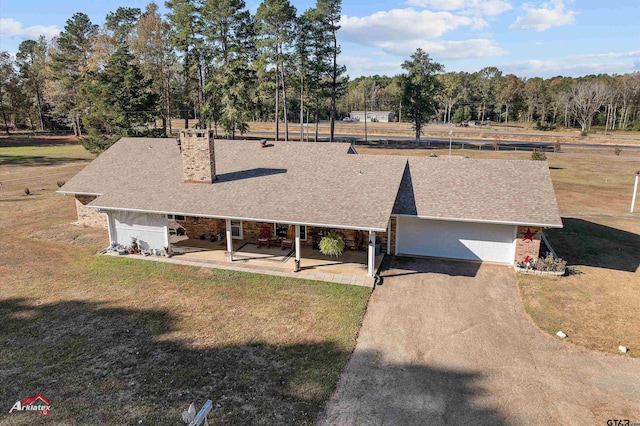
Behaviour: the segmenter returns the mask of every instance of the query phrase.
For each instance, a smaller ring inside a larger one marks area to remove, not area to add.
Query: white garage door
[[[115,236],[115,242],[127,246],[131,245],[132,238],[136,238],[144,250],[155,249],[162,249],[168,245],[167,216],[162,214],[153,214],[122,211],[114,211],[109,213],[109,223],[112,228],[113,240]]]
[[[400,254],[438,257],[458,259],[486,261],[513,264],[515,252],[515,226],[445,221],[422,219],[410,217],[398,217],[397,253]]]

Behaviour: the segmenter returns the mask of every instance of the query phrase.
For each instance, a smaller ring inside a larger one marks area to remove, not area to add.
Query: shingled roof
[[[144,211],[274,222],[292,223],[385,231],[392,210],[406,161],[403,157],[383,157],[348,154],[351,145],[340,143],[271,142],[267,148],[261,148],[259,142],[215,140],[217,181],[213,184],[182,183],[182,163],[179,149],[174,139],[123,138],[99,157],[61,188],[60,192],[101,195],[89,205],[103,209]]]
[[[182,162],[179,147],[174,139],[158,138],[123,138],[63,186],[60,193],[99,195],[89,206],[109,210],[130,210],[261,221],[385,231],[391,213],[434,219],[562,227],[547,162],[363,155],[350,154],[350,144],[339,143],[272,142],[268,148],[261,148],[259,142],[215,140],[217,182],[210,184],[183,183],[182,178]]]
[[[394,207],[394,214],[416,215],[421,218],[510,224],[537,225],[547,227],[562,227],[554,191],[547,162],[536,161],[466,159],[441,157],[410,157],[404,174],[400,193]]]

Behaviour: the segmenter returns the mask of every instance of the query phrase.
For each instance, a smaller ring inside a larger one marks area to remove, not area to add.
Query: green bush
[[[546,154],[543,152],[542,152],[537,149],[535,149],[532,153],[531,159],[537,161],[546,161],[547,159]]]
[[[345,246],[342,236],[334,231],[330,231],[321,239],[319,244],[320,252],[325,255],[338,257],[342,254]]]
[[[66,181],[62,180],[58,180],[56,183],[59,188],[60,188],[65,185]]]

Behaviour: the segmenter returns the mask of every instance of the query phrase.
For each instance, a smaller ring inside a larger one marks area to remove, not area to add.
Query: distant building
[[[391,111],[366,111],[366,122],[392,122],[395,114]],[[355,121],[365,121],[365,111],[352,111],[350,114],[350,118]]]

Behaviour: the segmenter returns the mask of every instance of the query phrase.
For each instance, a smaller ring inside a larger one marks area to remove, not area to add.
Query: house
[[[529,256],[538,258],[542,228],[562,226],[547,163],[534,161],[481,160],[475,159],[359,155],[348,143],[273,142],[264,147],[256,141],[215,140],[211,131],[187,130],[181,132],[180,141],[163,138],[123,138],[65,184],[58,192],[75,196],[79,221],[87,225],[108,227],[110,241],[128,245],[134,236],[146,250],[169,247],[170,222],[178,222],[191,238],[224,238],[231,260],[233,255],[233,240],[255,241],[264,227],[272,228],[274,237],[286,235],[289,226],[295,227],[295,257],[300,260],[301,245],[314,245],[317,234],[336,229],[350,242],[362,238],[367,248],[367,274],[374,275],[375,244],[378,240],[388,255],[426,256],[512,264]]]
[[[365,121],[365,116],[367,122],[392,122],[395,114],[391,111],[367,111],[365,114],[365,111],[352,111],[350,114],[350,118],[355,121]]]

